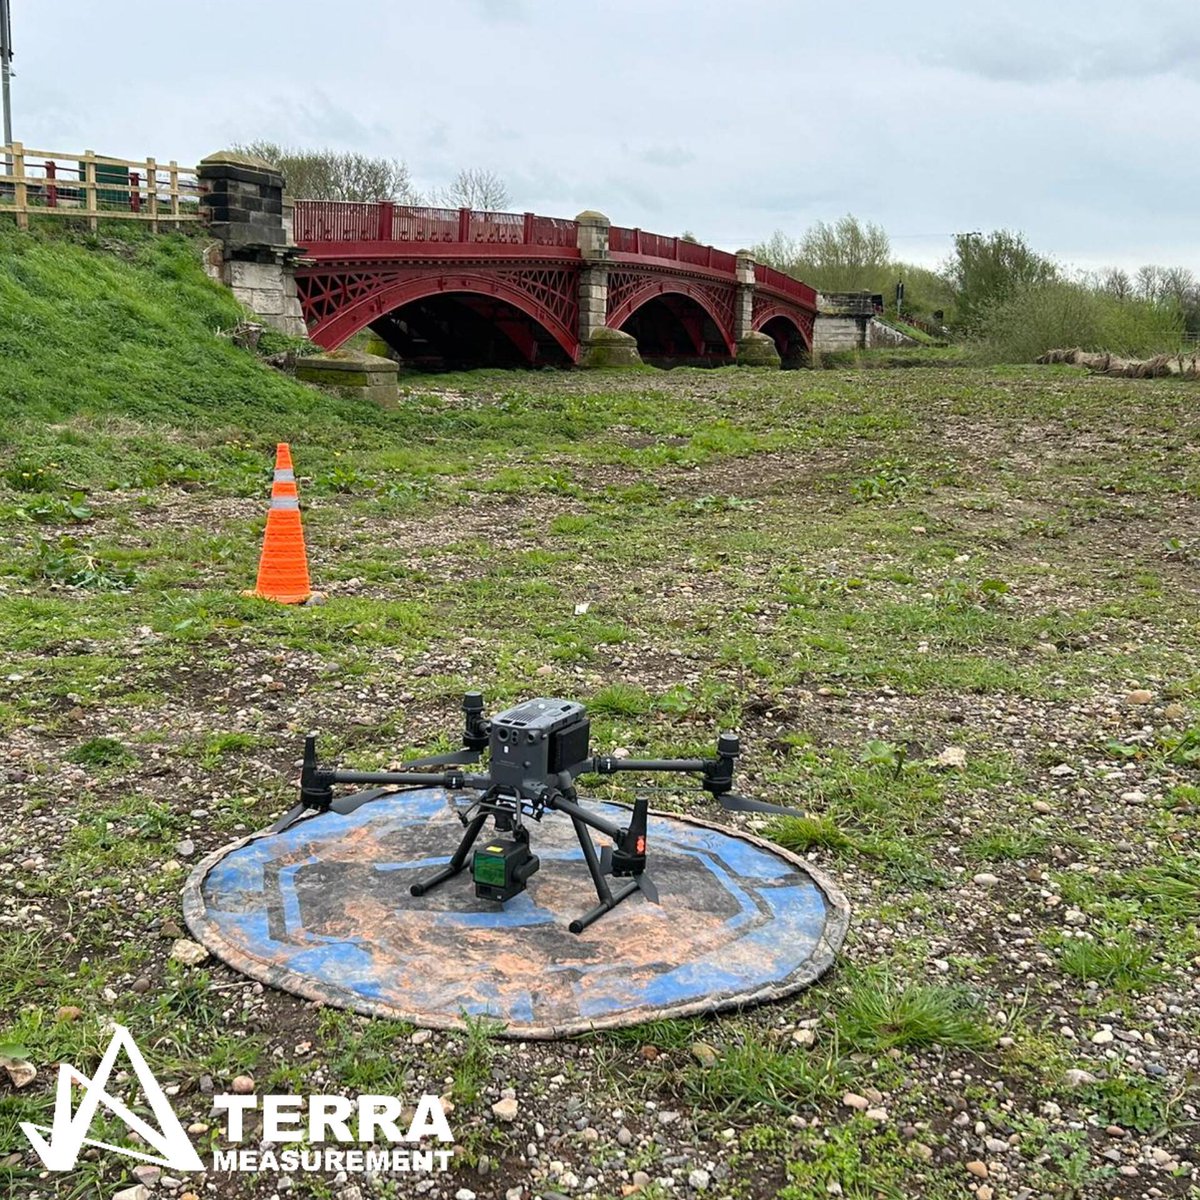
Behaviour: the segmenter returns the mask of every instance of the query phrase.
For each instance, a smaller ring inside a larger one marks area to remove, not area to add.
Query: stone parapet
[[[307,335],[291,263],[300,249],[292,244],[283,191],[284,177],[266,161],[231,151],[221,151],[204,159],[196,170],[202,189],[200,208],[211,233],[220,241],[220,259],[208,262],[209,273],[231,288],[238,300],[277,330],[295,336]]]

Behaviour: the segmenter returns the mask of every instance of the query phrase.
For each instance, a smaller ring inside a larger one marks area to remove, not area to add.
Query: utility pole
[[[12,47],[10,7],[10,0],[0,0],[0,98],[3,110],[3,140],[6,147],[12,144],[12,134],[10,86]],[[12,175],[12,161],[10,156],[5,154],[6,173]]]

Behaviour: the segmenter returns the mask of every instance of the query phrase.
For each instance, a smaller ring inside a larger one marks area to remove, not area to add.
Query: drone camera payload
[[[503,903],[524,889],[529,878],[539,869],[539,858],[531,853],[527,842],[515,840],[498,840],[474,851],[472,863],[472,877],[475,883],[475,894],[479,898]]]
[[[732,791],[734,767],[741,749],[735,733],[721,733],[713,758],[641,759],[589,756],[590,722],[583,704],[549,696],[531,699],[485,719],[482,693],[473,690],[463,696],[464,725],[461,750],[405,763],[398,771],[364,772],[325,768],[317,762],[315,733],[306,738],[298,804],[273,826],[276,833],[315,813],[349,813],[391,790],[438,785],[464,802],[454,804],[465,833],[446,865],[409,887],[413,897],[421,897],[470,866],[476,897],[503,904],[524,890],[541,863],[531,851],[529,821],[540,822],[546,812],[561,812],[571,820],[598,899],[597,905],[568,924],[576,934],[638,891],[657,905],[658,891],[646,872],[648,799],[639,793],[624,827],[580,803],[574,782],[578,775],[626,772],[675,772],[699,774],[702,789],[729,811],[794,814],[794,810],[735,795]],[[334,798],[334,784],[382,785],[382,789]],[[476,849],[475,844],[490,819],[497,836]],[[480,763],[488,752],[487,773],[472,774],[459,768]],[[612,840],[597,850],[592,829]],[[623,881],[610,888],[606,876]],[[420,768],[447,768],[433,774]]]

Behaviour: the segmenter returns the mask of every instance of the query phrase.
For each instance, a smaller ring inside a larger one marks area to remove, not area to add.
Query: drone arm
[[[620,827],[559,792],[553,795],[550,802],[554,808],[565,813],[574,821],[581,821],[616,841],[621,838],[623,831]]]
[[[571,776],[585,773],[610,774],[621,772],[664,772],[697,773],[702,775],[702,787],[716,798],[732,790],[734,766],[740,751],[738,736],[729,732],[719,735],[716,757],[705,759],[636,759],[599,756],[586,760],[571,769]]]
[[[701,772],[705,769],[709,760],[697,759],[634,759],[599,756],[585,762],[580,773],[611,774],[624,771],[655,772]]]

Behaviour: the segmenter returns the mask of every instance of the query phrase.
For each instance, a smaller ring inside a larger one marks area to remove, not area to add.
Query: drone
[[[269,833],[281,832],[307,817],[328,812],[347,814],[398,789],[438,786],[450,792],[475,794],[454,809],[465,830],[447,864],[409,889],[418,898],[459,875],[469,864],[477,898],[503,904],[524,890],[541,863],[531,850],[529,822],[540,822],[547,813],[563,813],[572,823],[599,901],[595,906],[570,922],[568,929],[576,935],[639,890],[653,904],[659,904],[658,890],[646,872],[648,798],[641,793],[632,806],[629,824],[624,828],[580,803],[574,780],[582,774],[612,775],[621,772],[671,772],[699,774],[701,787],[727,811],[796,815],[795,810],[734,794],[732,777],[741,748],[736,733],[720,733],[712,758],[642,759],[590,755],[590,721],[583,703],[540,696],[485,718],[483,693],[469,690],[462,699],[464,722],[461,751],[403,762],[398,769],[378,772],[343,770],[318,764],[315,733],[305,739],[298,804],[271,827]],[[335,797],[333,787],[340,784],[375,785],[387,789]],[[489,819],[496,836],[475,847]],[[460,769],[481,763],[487,751],[486,773],[469,773]],[[592,836],[593,829],[612,841],[598,850]]]

